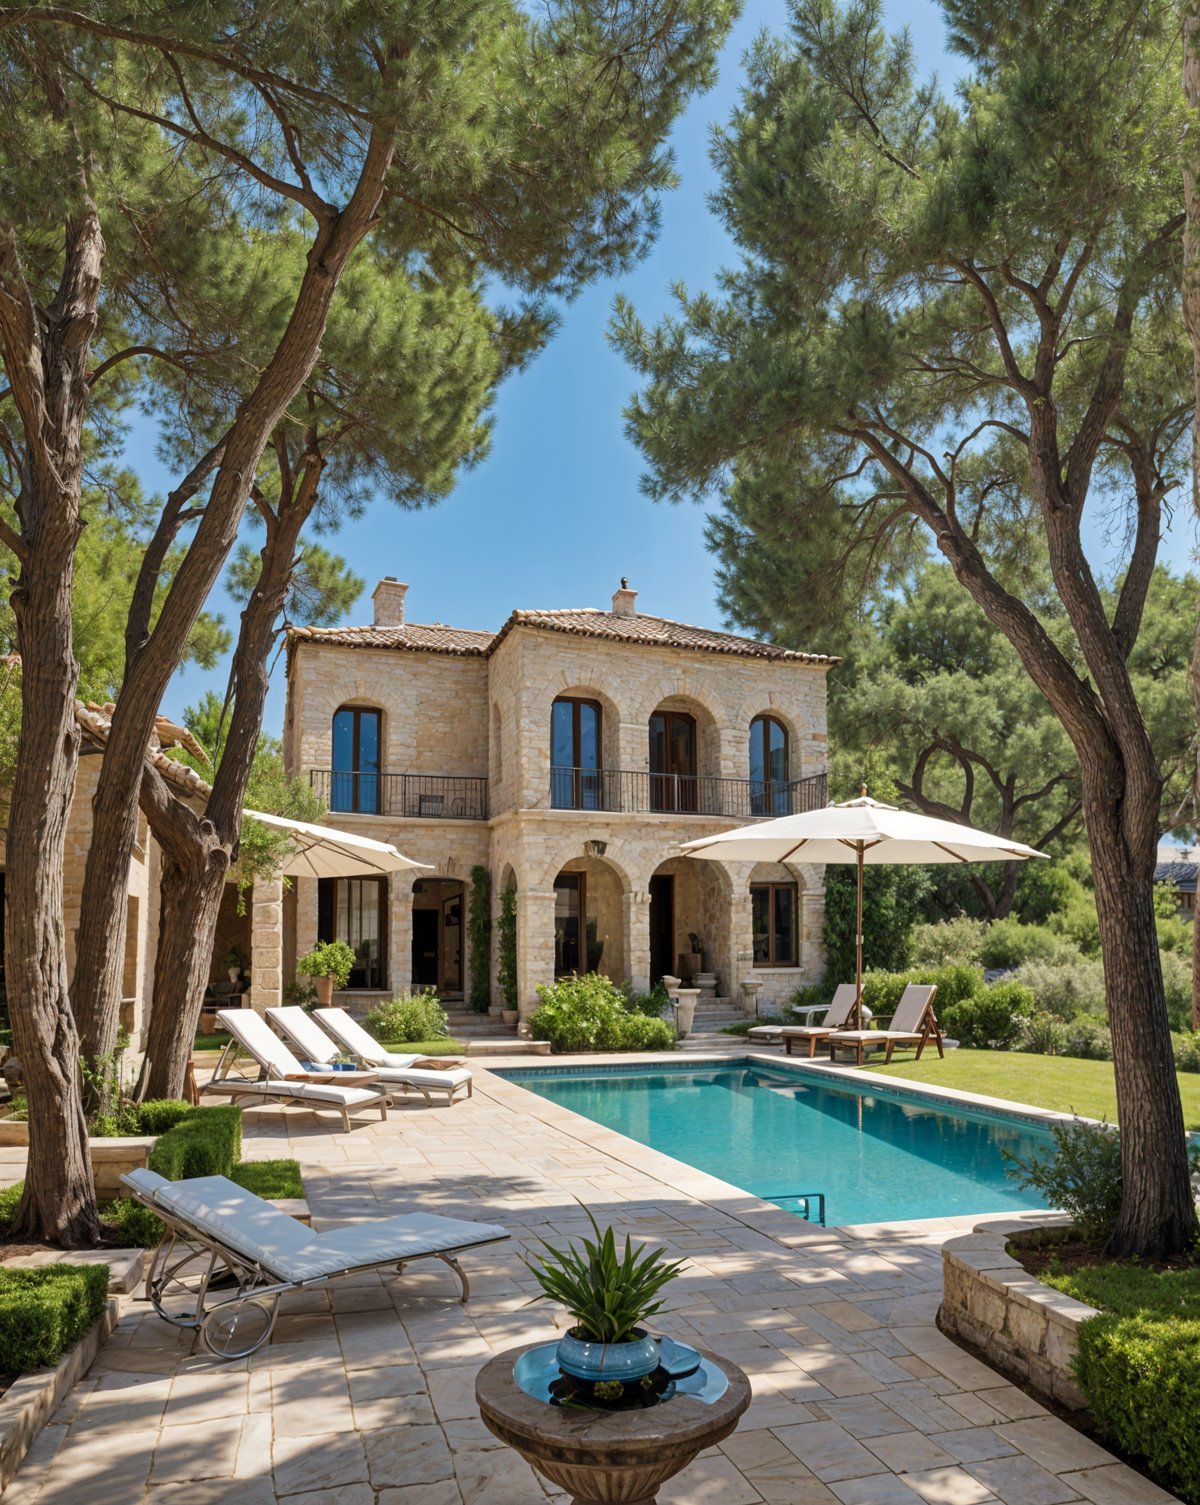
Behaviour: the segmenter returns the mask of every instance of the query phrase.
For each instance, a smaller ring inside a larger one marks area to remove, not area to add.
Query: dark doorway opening
[[[651,877],[649,883],[650,983],[653,988],[664,975],[673,975],[675,914],[675,880],[672,874],[656,874]]]

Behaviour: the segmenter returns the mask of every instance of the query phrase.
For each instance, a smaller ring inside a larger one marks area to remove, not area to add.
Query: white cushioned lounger
[[[221,1358],[243,1357],[267,1341],[273,1328],[279,1296],[286,1290],[324,1282],[345,1275],[426,1258],[442,1259],[459,1277],[463,1303],[469,1298],[469,1285],[455,1255],[464,1250],[509,1238],[508,1231],[497,1225],[417,1212],[319,1233],[223,1177],[213,1176],[174,1182],[140,1168],[121,1177],[124,1187],[165,1222],[168,1229],[151,1263],[145,1292],[159,1314],[175,1325],[198,1330],[206,1345]],[[213,1275],[225,1273],[226,1284],[214,1290]],[[185,1296],[185,1310],[167,1310]]]
[[[458,1057],[445,1067],[419,1067],[413,1064],[422,1059],[419,1055],[391,1055],[375,1043],[377,1053],[389,1057],[386,1065],[371,1061],[365,1064],[388,1086],[419,1092],[429,1102],[431,1092],[444,1092],[452,1104],[457,1092],[464,1087],[471,1096],[473,1077]],[[298,1006],[267,1008],[266,1018],[284,1033],[302,1054],[305,1063],[330,1064],[342,1052],[362,1057],[361,1053],[335,1040],[314,1022],[314,1017]],[[369,1040],[373,1039],[364,1029],[362,1034]]]
[[[232,1037],[219,1059],[211,1080],[202,1086],[201,1093],[253,1102],[303,1106],[314,1110],[325,1106],[340,1112],[345,1130],[350,1130],[350,1112],[355,1109],[377,1108],[386,1120],[390,1089],[377,1083],[373,1072],[370,1084],[345,1085],[317,1080],[304,1080],[306,1073],[283,1041],[278,1038],[259,1015],[250,1010],[230,1009],[217,1011],[218,1022]],[[256,1061],[261,1073],[257,1081],[233,1073],[239,1050],[244,1050]]]
[[[413,1058],[389,1052],[342,1008],[322,1008],[314,1011],[314,1015],[345,1052],[353,1056],[368,1067],[378,1070],[381,1080],[392,1082],[392,1070],[403,1071],[407,1082],[433,1090],[449,1090],[449,1100],[453,1102],[457,1091],[465,1086],[467,1097],[473,1093],[472,1075],[468,1068],[461,1066],[442,1071],[429,1068],[415,1068],[402,1064]]]

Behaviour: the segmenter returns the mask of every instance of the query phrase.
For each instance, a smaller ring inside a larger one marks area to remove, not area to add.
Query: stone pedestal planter
[[[938,1320],[943,1331],[959,1336],[981,1352],[992,1366],[1011,1378],[1030,1385],[1072,1411],[1085,1408],[1085,1400],[1072,1373],[1078,1327],[1097,1312],[1030,1276],[1005,1249],[1013,1234],[1034,1232],[1039,1227],[1064,1228],[1068,1221],[1048,1215],[1043,1223],[1003,1221],[980,1225],[971,1234],[948,1240],[943,1246],[943,1298]]]
[[[703,1357],[723,1371],[729,1382],[725,1393],[710,1404],[688,1395],[678,1395],[657,1406],[615,1413],[552,1406],[523,1391],[513,1378],[513,1365],[527,1347],[497,1355],[480,1370],[476,1380],[476,1398],[484,1424],[500,1440],[510,1446],[546,1478],[569,1493],[575,1505],[654,1505],[659,1488],[702,1452],[731,1434],[751,1400],[749,1380],[735,1364],[707,1353]]]
[[[93,1138],[88,1141],[97,1197],[101,1200],[110,1200],[124,1195],[119,1178],[128,1171],[146,1166],[149,1154],[156,1142],[156,1136]],[[29,1126],[26,1120],[2,1119],[0,1123],[0,1145],[15,1146],[27,1146],[29,1142]]]
[[[743,995],[743,1008],[746,1015],[754,1018],[758,1018],[758,995],[762,985],[761,980],[754,977],[747,977],[742,979],[740,985]]]
[[[675,1013],[677,1034],[680,1039],[687,1038],[693,1028],[696,1005],[699,997],[699,990],[694,988],[677,988],[674,995],[676,1003]]]

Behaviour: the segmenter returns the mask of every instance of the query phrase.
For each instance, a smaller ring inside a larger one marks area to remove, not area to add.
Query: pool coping
[[[970,1232],[992,1220],[1034,1224],[1047,1218],[1047,1209],[994,1211],[984,1210],[941,1217],[832,1226],[811,1223],[750,1192],[527,1090],[511,1073],[548,1074],[555,1069],[532,1064],[485,1068],[475,1085],[516,1110],[536,1118],[585,1143],[602,1148],[615,1159],[661,1181],[666,1187],[717,1208],[783,1246],[857,1245],[864,1241],[941,1240]],[[639,1053],[634,1063],[628,1055],[594,1054],[558,1057],[556,1064],[565,1069],[609,1068],[615,1075],[632,1065],[684,1064],[679,1055],[664,1053]],[[719,1066],[748,1057],[773,1062],[778,1058],[760,1058],[744,1051],[731,1054],[688,1055],[685,1062]],[[817,1077],[828,1072],[792,1061],[789,1068]],[[989,1107],[992,1101],[970,1093],[954,1095]],[[863,1072],[844,1072],[873,1086],[878,1080]],[[1053,1118],[1071,1118],[1030,1108],[1031,1114]]]

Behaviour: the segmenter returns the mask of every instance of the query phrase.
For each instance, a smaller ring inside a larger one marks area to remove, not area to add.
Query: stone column
[[[553,982],[554,976],[554,917],[555,897],[554,890],[526,890],[517,891],[517,968],[519,991],[519,1029],[526,1032],[528,1016],[538,1006],[537,985]]]
[[[253,885],[251,901],[251,1005],[259,1014],[269,1007],[279,1006],[282,1002],[283,927],[282,920],[282,879],[259,880]]]
[[[295,888],[296,959],[314,949],[318,940],[318,886],[316,878],[297,878],[293,880]]]
[[[634,990],[645,992],[650,988],[650,937],[649,918],[650,896],[648,890],[635,888],[624,894],[624,971]]]
[[[388,985],[394,998],[408,992],[412,985],[412,883],[407,873],[392,874],[388,882]]]
[[[825,894],[823,882],[823,869],[819,869],[821,876],[818,887],[802,887],[799,894],[800,914],[801,965],[807,978],[816,981],[824,976],[827,961],[823,936],[825,912]]]

